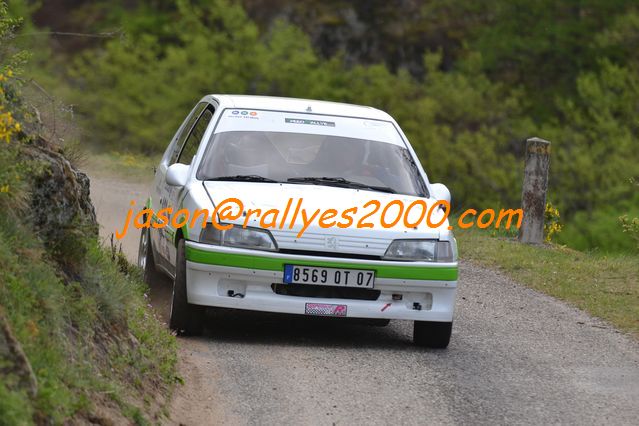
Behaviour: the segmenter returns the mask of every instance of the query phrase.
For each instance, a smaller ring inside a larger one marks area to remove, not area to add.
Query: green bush
[[[624,233],[619,221],[619,210],[615,208],[596,210],[590,215],[585,212],[579,212],[568,222],[564,226],[561,233],[556,237],[555,241],[561,244],[565,244],[578,250],[587,251],[596,248],[603,252],[634,252],[636,243]]]
[[[619,217],[619,220],[624,232],[636,243],[636,247],[639,251],[639,208],[636,213],[631,215],[625,214]],[[639,182],[637,182],[633,179],[629,182],[634,185],[635,189],[639,189]],[[635,205],[639,204],[639,190],[636,196],[637,202]]]

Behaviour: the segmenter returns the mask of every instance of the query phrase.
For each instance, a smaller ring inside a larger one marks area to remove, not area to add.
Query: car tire
[[[169,324],[170,328],[179,335],[199,335],[202,333],[205,307],[197,305],[189,304],[187,300],[186,273],[185,242],[182,238],[178,243],[177,250],[175,276],[172,295],[170,319]]]
[[[415,345],[422,347],[442,349],[446,348],[449,344],[452,330],[452,322],[441,322],[419,321],[414,321],[413,341]]]
[[[152,287],[158,283],[163,277],[161,273],[156,269],[150,237],[150,229],[146,228],[142,228],[141,230],[138,255],[138,266],[142,269],[143,275],[143,281],[150,287]]]

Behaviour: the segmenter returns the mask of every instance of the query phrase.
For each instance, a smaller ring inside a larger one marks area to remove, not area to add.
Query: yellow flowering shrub
[[[12,77],[12,72],[9,68],[5,73],[0,73],[0,101],[3,103],[0,103],[0,140],[9,143],[12,135],[20,131],[21,129],[20,123],[16,121],[11,112],[12,111],[6,111],[4,105],[5,92],[2,83],[6,82],[8,78]]]
[[[20,131],[21,127],[19,123],[15,120],[10,111],[4,111],[2,106],[0,104],[0,141],[5,141],[3,142],[9,143],[12,135]]]
[[[19,160],[19,144],[9,143],[16,140],[16,134],[21,131],[21,125],[16,119],[7,100],[7,91],[9,80],[12,76],[11,69],[4,72],[0,72],[0,207],[17,206],[16,201],[20,200],[21,191],[19,190],[22,182],[21,176],[24,171]]]
[[[552,240],[553,236],[561,232],[563,225],[559,222],[560,218],[559,210],[555,207],[549,202],[547,202],[545,207],[544,228],[545,241],[549,242]]]

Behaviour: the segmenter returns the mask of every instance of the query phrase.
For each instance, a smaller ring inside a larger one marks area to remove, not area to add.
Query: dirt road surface
[[[177,389],[170,408],[169,424],[431,424],[639,424],[639,344],[610,326],[552,298],[519,285],[499,273],[462,261],[457,305],[451,344],[447,350],[424,350],[411,346],[412,323],[394,320],[387,328],[301,317],[237,312],[208,315],[206,335],[198,338],[179,338],[180,373],[186,383]],[[144,182],[135,183],[94,175],[90,191],[105,238],[122,225],[130,200],[143,201],[151,184]],[[166,319],[171,283],[160,283],[152,293],[152,302]],[[131,260],[136,259],[139,233],[135,229],[123,241],[124,251]]]

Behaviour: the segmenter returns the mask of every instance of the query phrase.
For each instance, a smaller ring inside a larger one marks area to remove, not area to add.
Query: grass
[[[514,238],[501,235],[496,235],[486,230],[471,229],[456,231],[461,258],[471,260],[477,263],[501,269],[515,280],[534,289],[565,301],[595,316],[603,319],[639,339],[639,254],[618,255],[608,255],[596,252],[586,253],[555,245],[534,246],[518,243]]]
[[[15,355],[3,348],[0,333],[0,424],[83,423],[88,419],[109,419],[141,424],[158,421],[154,418],[175,384],[176,346],[174,337],[157,321],[147,303],[137,267],[123,272],[123,265],[93,239],[87,238],[86,251],[77,268],[78,274],[71,279],[61,277],[60,271],[40,242],[28,227],[5,216],[0,218],[0,304],[14,335],[19,342],[37,379],[36,397],[29,396],[19,377]]]

